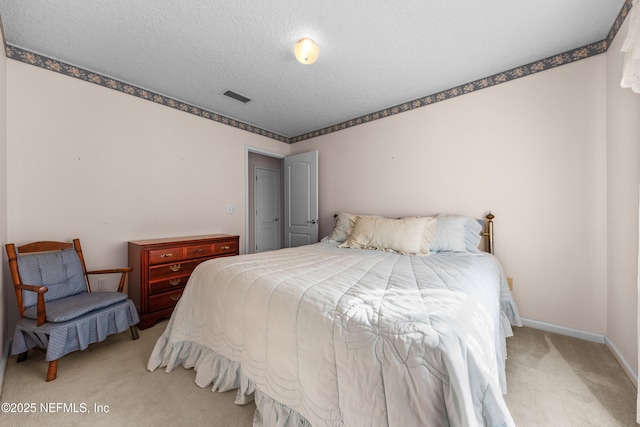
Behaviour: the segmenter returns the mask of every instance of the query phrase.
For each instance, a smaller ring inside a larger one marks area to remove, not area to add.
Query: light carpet
[[[166,326],[166,321],[140,332],[140,340],[132,341],[128,332],[109,337],[106,341],[92,345],[88,350],[70,354],[59,360],[58,379],[49,383],[44,382],[47,366],[43,352],[31,351],[26,362],[16,363],[16,357],[10,357],[6,371],[0,402],[30,413],[0,413],[0,425],[25,426],[123,426],[127,425],[154,426],[202,425],[232,427],[251,426],[255,407],[253,403],[242,407],[234,404],[235,392],[219,393],[200,388],[194,384],[195,372],[179,367],[167,375],[162,369],[151,372],[146,371],[147,361],[154,344]],[[516,328],[514,337],[508,339],[508,354],[507,367],[508,393],[505,398],[517,426],[527,427],[552,426],[635,426],[635,408],[636,390],[606,346],[529,328]]]

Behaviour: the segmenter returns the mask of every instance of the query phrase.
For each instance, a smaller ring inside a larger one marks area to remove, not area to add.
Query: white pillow
[[[480,242],[482,227],[476,219],[472,218],[459,216],[438,215],[435,236],[431,244],[430,250],[434,252],[479,252],[478,246]]]
[[[424,236],[435,235],[436,218],[426,217],[416,217],[396,219],[377,217],[363,217],[358,217],[347,240],[339,246],[360,249],[372,249],[390,251],[404,254],[429,256],[430,241]]]
[[[467,251],[478,253],[482,251],[478,248],[482,238],[481,234],[483,226],[477,219],[469,218],[465,224],[465,244]]]
[[[341,243],[346,241],[358,216],[347,213],[338,213],[335,222],[335,226],[333,231],[329,238],[329,239],[334,240]]]

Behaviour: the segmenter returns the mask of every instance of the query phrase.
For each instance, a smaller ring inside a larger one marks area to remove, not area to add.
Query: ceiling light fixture
[[[295,45],[294,49],[294,53],[296,57],[299,62],[306,65],[314,63],[317,60],[319,52],[318,46],[316,45],[312,39],[306,37],[299,40]]]

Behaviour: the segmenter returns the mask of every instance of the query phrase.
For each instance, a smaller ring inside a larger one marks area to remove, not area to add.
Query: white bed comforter
[[[213,384],[214,391],[239,388],[238,403],[244,403],[255,389],[258,412],[253,423],[271,424],[264,401],[286,411],[292,419],[315,426],[509,426],[514,424],[503,399],[504,381],[505,337],[511,335],[510,323],[520,325],[517,309],[509,293],[501,266],[491,254],[445,253],[424,257],[400,255],[388,252],[338,248],[327,242],[303,247],[208,261],[200,265],[193,273],[165,331],[156,344],[148,363],[149,371],[164,365],[168,373],[179,364],[198,370],[196,381],[202,388]]]

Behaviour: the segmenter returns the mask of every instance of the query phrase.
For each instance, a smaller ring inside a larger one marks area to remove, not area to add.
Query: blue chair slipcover
[[[22,317],[16,324],[11,351],[13,355],[20,354],[23,361],[27,351],[35,347],[46,349],[46,360],[55,363],[50,364],[47,382],[55,378],[57,371],[57,359],[71,352],[86,349],[90,344],[102,341],[109,335],[131,329],[133,339],[137,339],[137,330],[135,326],[139,321],[138,313],[133,302],[122,292],[88,292],[86,270],[78,240],[76,247],[52,252],[42,252],[17,254],[13,245],[6,245],[11,265],[12,261],[12,250],[16,259],[19,284],[49,288],[44,294],[46,312],[45,323],[38,326],[37,292],[16,287],[16,292],[21,292],[22,302]],[[124,284],[126,272],[118,271],[123,274],[120,287]],[[103,274],[110,271],[102,270]]]
[[[35,347],[46,349],[46,361],[56,360],[71,352],[86,349],[89,344],[102,341],[111,334],[123,332],[139,322],[138,314],[132,301],[126,299],[120,302],[83,315],[77,318],[65,322],[55,323],[48,322],[40,326],[36,326],[36,320],[25,318],[20,319],[16,326],[13,338],[12,349],[12,355],[21,354]]]

